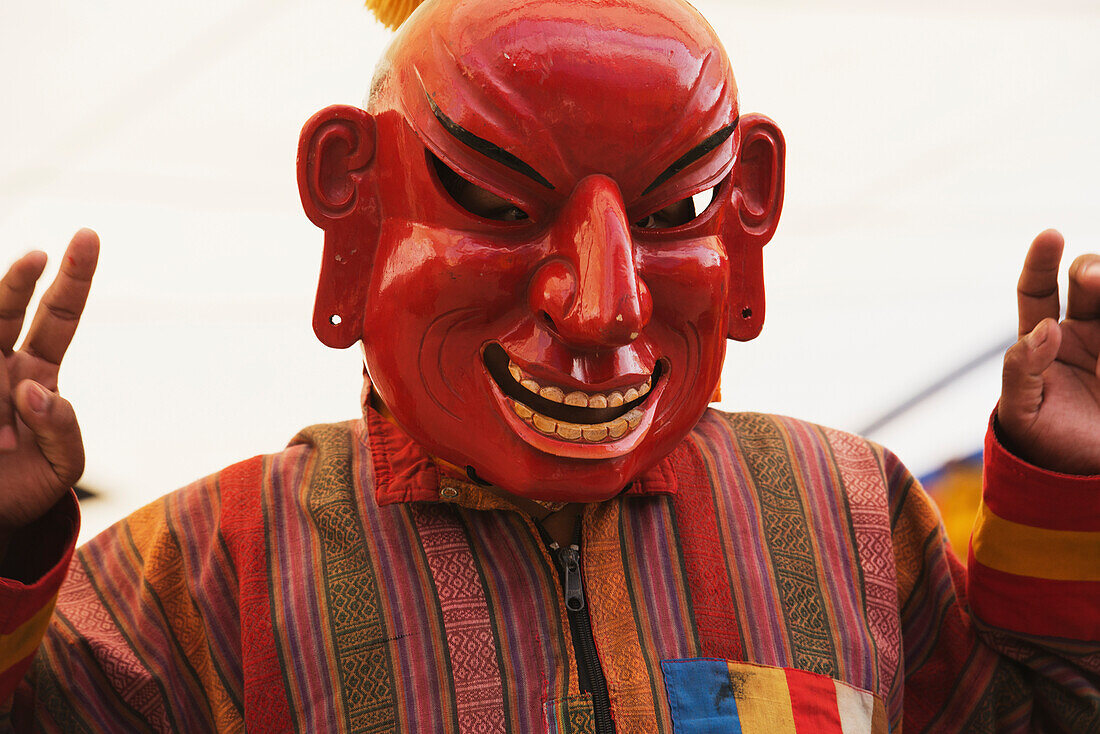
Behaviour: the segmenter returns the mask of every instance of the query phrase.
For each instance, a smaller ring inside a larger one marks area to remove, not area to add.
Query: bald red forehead
[[[610,175],[618,181],[627,199],[639,195],[659,172],[705,137],[737,118],[737,90],[726,54],[710,26],[691,6],[678,0],[537,0],[509,3],[474,0],[433,0],[421,8],[404,26],[383,60],[384,80],[371,101],[372,113],[399,112],[421,136],[432,137],[438,133],[438,120],[427,98],[429,94],[443,113],[461,127],[524,160],[555,186],[567,186],[594,172]]]

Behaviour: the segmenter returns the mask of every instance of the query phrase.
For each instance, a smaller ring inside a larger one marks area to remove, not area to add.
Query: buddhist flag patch
[[[676,734],[885,734],[888,730],[884,705],[879,698],[868,692],[822,675],[796,670],[714,659],[662,660],[661,665]]]

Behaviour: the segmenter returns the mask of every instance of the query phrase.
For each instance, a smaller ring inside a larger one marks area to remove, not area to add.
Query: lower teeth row
[[[555,420],[534,411],[522,403],[511,400],[513,411],[522,419],[543,434],[554,435],[565,440],[598,443],[610,438],[618,439],[639,425],[643,416],[643,411],[637,408],[631,410],[624,415],[612,421],[596,424],[577,424]]]

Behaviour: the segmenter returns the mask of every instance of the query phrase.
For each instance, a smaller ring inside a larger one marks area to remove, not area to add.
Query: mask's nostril
[[[540,316],[545,325],[551,330],[555,330],[555,324],[553,320],[549,314],[544,310],[540,312]]]

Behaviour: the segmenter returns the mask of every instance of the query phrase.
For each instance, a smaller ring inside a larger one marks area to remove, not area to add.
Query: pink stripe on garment
[[[429,566],[439,594],[439,601],[446,631],[460,732],[464,734],[505,734],[503,690],[496,654],[496,643],[478,570],[461,523],[446,507],[416,504],[412,512]]]

